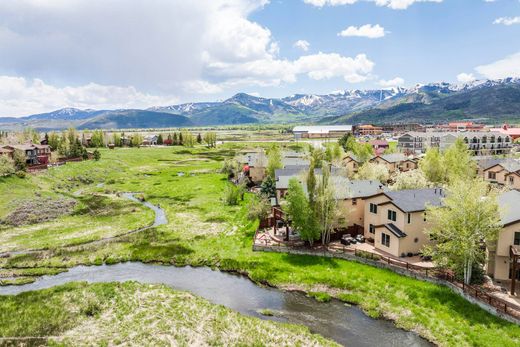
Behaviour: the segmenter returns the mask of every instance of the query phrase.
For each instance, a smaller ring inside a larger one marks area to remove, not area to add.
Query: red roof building
[[[494,131],[502,133],[502,134],[510,136],[513,141],[520,137],[520,128],[510,128],[508,124],[504,124],[501,128],[494,128],[490,130],[493,131]]]

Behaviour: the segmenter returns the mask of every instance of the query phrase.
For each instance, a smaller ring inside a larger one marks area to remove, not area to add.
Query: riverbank
[[[136,282],[88,284],[84,282],[76,282],[60,286],[15,296],[0,296],[0,342],[8,344],[31,343],[59,344],[66,346],[84,346],[118,344],[141,346],[146,345],[224,345],[241,345],[284,346],[295,345],[318,346],[337,346],[337,344],[318,335],[311,334],[308,329],[301,326],[264,320],[245,316],[219,305],[212,304],[206,300],[187,292],[179,291],[160,285],[140,284]]]
[[[237,148],[233,143],[212,151],[203,148],[162,150],[152,149],[136,149],[104,151],[98,168],[88,168],[94,172],[104,172],[103,176],[94,175],[93,182],[79,187],[90,193],[102,190],[143,192],[148,202],[161,206],[165,211],[169,223],[99,245],[93,244],[73,249],[51,249],[37,254],[12,256],[0,260],[3,271],[16,274],[22,267],[46,269],[68,268],[81,264],[113,264],[127,261],[156,262],[177,265],[207,266],[246,274],[255,282],[264,283],[284,289],[296,289],[313,293],[321,298],[331,296],[358,305],[371,317],[391,319],[400,328],[416,332],[439,345],[448,346],[516,346],[520,344],[520,327],[497,318],[468,302],[444,287],[400,276],[390,271],[343,260],[306,256],[252,252],[252,238],[258,224],[246,219],[249,196],[237,206],[226,206],[222,201],[222,193],[227,182],[225,175],[217,173],[223,159],[231,157]],[[70,172],[51,171],[54,175],[81,174],[83,168],[74,164],[64,168]],[[105,183],[104,188],[97,188],[98,183]]]

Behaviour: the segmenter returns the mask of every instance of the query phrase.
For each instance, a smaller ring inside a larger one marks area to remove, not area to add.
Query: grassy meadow
[[[0,182],[0,193],[12,202],[1,201],[3,214],[18,201],[36,197],[34,187],[39,187],[39,195],[56,197],[58,194],[79,200],[74,213],[63,218],[78,226],[85,215],[80,212],[84,196],[104,196],[117,200],[117,192],[141,192],[147,200],[165,209],[169,223],[102,244],[87,244],[70,248],[53,247],[39,253],[19,254],[0,259],[1,276],[22,280],[48,272],[80,264],[107,264],[131,260],[181,265],[207,266],[246,273],[256,282],[268,283],[285,289],[300,289],[309,292],[319,300],[331,296],[359,305],[372,317],[394,320],[397,326],[417,332],[424,337],[442,346],[520,346],[520,327],[496,318],[443,287],[401,276],[388,271],[344,260],[251,251],[252,237],[257,226],[257,221],[247,221],[248,195],[238,206],[227,206],[223,203],[223,190],[227,182],[225,175],[218,173],[223,160],[233,156],[244,144],[225,143],[216,149],[176,147],[102,150],[102,159],[98,162],[71,163],[25,179],[11,178]],[[5,240],[10,248],[18,250],[50,245],[53,234],[64,245],[68,242],[76,244],[83,240],[80,232],[58,226],[39,232],[22,225],[27,229],[16,232],[4,226],[0,229],[0,239]],[[92,219],[107,224],[107,230],[127,230],[136,227],[140,220],[142,224],[149,224],[153,217],[128,201],[120,202],[137,211],[130,213],[122,207],[121,214],[132,218],[122,218],[115,229],[108,228],[111,223],[117,223],[118,218],[103,219],[103,216],[92,216]],[[31,302],[28,294],[17,304],[23,307]],[[18,331],[10,333],[28,334],[21,325]],[[133,218],[133,215],[143,213],[146,218]],[[102,233],[94,232],[89,237],[101,237]],[[27,273],[27,266],[37,273]],[[70,289],[66,286],[61,289],[65,293]]]
[[[219,305],[214,304],[187,292],[177,291],[165,286],[140,284],[136,282],[88,284],[84,282],[76,282],[49,289],[12,296],[0,297],[0,337],[51,337],[40,339],[25,340],[34,346],[40,343],[63,346],[151,345],[156,346],[181,346],[206,345],[221,346],[236,345],[249,346],[337,346],[337,344],[318,335],[311,334],[307,328],[295,325],[273,322],[245,316]],[[10,340],[6,338],[2,343],[19,343],[21,340]]]

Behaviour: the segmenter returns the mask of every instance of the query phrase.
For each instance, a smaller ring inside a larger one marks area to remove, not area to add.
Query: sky
[[[466,83],[476,79],[495,79],[520,76],[520,0],[0,0],[0,116],[20,116],[51,111],[65,107],[100,109],[141,108],[189,102],[223,100],[239,92],[265,97],[282,97],[294,94],[324,94],[347,89],[376,89],[436,82]]]

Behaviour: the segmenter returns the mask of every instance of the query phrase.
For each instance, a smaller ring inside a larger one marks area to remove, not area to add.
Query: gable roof
[[[520,205],[520,191],[512,190],[501,194],[498,198],[498,202],[500,209],[501,223],[505,226],[518,222],[520,222],[520,208],[517,207]]]
[[[386,161],[390,163],[393,163],[405,161],[409,160],[409,158],[405,155],[401,153],[394,153],[392,154],[380,155],[376,157],[374,157],[370,160],[373,160],[379,157]]]
[[[366,197],[371,196],[381,191],[387,191],[388,189],[386,186],[382,185],[380,181],[374,180],[350,180],[345,177],[341,176],[331,176],[330,178],[331,182],[334,186],[334,194],[336,199],[341,200],[347,199],[362,198]]]
[[[390,199],[392,204],[393,204],[402,211],[406,213],[424,211],[427,205],[434,206],[439,206],[442,204],[442,200],[445,196],[443,190],[439,188],[429,188],[427,189],[418,189],[395,191],[391,191],[383,193]]]

